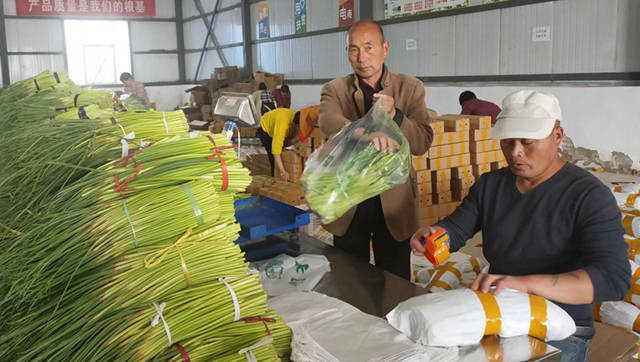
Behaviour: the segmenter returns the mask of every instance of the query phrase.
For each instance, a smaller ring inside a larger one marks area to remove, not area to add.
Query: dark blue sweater
[[[604,184],[588,172],[568,162],[553,176],[526,195],[521,195],[516,186],[515,177],[508,167],[481,176],[471,188],[469,194],[451,215],[437,224],[450,232],[452,251],[459,250],[477,231],[482,230],[484,255],[490,264],[490,273],[512,275],[551,274],[568,272],[578,269],[585,269],[594,285],[594,302],[622,300],[628,291],[630,283],[630,268],[627,255],[627,246],[623,238],[624,230],[621,223],[621,215],[613,195]],[[587,326],[592,325],[592,304],[571,305],[556,303],[573,317],[577,325]]]

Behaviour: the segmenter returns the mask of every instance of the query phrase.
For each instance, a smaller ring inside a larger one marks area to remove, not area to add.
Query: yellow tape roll
[[[533,295],[529,295],[531,312],[529,335],[538,338],[542,340],[546,340],[547,328],[547,307],[545,299],[539,296]]]
[[[475,291],[483,307],[485,313],[486,319],[486,324],[484,332],[484,335],[492,335],[499,334],[501,327],[501,315],[499,307],[495,298],[492,293],[484,293],[477,291]]]

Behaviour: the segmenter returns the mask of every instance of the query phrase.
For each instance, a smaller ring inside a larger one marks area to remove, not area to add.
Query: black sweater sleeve
[[[622,300],[628,291],[630,284],[630,268],[627,253],[627,247],[623,237],[624,231],[621,221],[621,215],[614,198],[610,191],[602,184],[587,193],[578,208],[576,236],[580,243],[581,256],[584,267],[592,282],[594,290],[594,302]]]

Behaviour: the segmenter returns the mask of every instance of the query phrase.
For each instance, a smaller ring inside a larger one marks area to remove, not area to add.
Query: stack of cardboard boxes
[[[262,175],[256,175],[258,176],[253,176],[251,185],[247,188],[247,192],[253,195],[260,195],[274,199],[292,206],[300,205],[305,203],[304,192],[304,188],[300,185],[293,184],[285,181],[276,179],[270,176]]]
[[[419,221],[421,226],[430,225],[452,213],[468,193],[470,188],[479,176],[484,173],[506,166],[506,162],[501,150],[499,142],[491,139],[491,118],[487,116],[442,115],[432,117],[431,126],[434,132],[434,139],[428,152],[421,156],[413,156],[413,164],[417,174],[419,214]]]
[[[470,132],[470,142],[471,162],[473,170],[473,175],[477,178],[484,173],[506,166],[506,161],[500,147],[500,142],[496,140],[491,139],[491,118],[488,116],[463,116],[469,119],[471,127]]]
[[[271,172],[270,165],[267,154],[252,154],[247,156],[245,160],[241,163],[249,170],[252,176],[265,175],[271,176]]]
[[[281,156],[285,169],[289,174],[291,180],[288,181],[299,184],[301,181],[302,173],[308,157],[317,149],[325,143],[326,137],[319,128],[316,127],[312,133],[303,144],[298,142],[293,150],[284,149]],[[276,177],[281,179],[281,176],[276,171]]]

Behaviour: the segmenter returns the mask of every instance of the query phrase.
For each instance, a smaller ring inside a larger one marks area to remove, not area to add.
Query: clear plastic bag
[[[385,110],[386,97],[381,97],[364,117],[347,125],[320,148],[313,153],[306,163],[302,178],[306,193],[306,199],[309,207],[321,217],[322,222],[326,224],[336,220],[357,204],[405,182],[410,172],[410,154],[408,142],[400,129]],[[389,147],[385,150],[380,144],[380,140]]]

